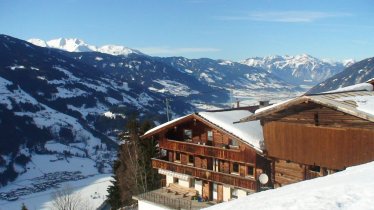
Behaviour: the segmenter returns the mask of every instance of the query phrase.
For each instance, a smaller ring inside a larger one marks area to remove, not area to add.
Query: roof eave
[[[165,129],[172,127],[173,127],[178,124],[182,121],[188,120],[194,118],[195,114],[189,114],[191,115],[186,115],[186,116],[172,123],[161,127],[149,133],[147,133],[139,137],[142,139],[148,138],[158,133],[160,130]],[[165,124],[168,122],[164,123]]]
[[[265,116],[275,113],[288,107],[293,105],[300,104],[304,102],[306,102],[310,100],[307,96],[300,96],[302,97],[295,98],[287,102],[260,112],[247,117],[241,119],[237,122],[233,122],[236,123],[242,123],[250,121],[259,120]]]

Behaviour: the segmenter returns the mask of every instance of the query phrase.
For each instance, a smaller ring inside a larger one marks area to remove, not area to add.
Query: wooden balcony
[[[228,174],[195,167],[190,166],[163,160],[152,158],[152,167],[154,168],[167,170],[175,172],[192,176],[201,179],[230,185],[255,191],[257,191],[257,185],[256,180],[249,178],[242,177],[235,175]]]
[[[163,139],[159,141],[159,147],[163,149],[191,153],[195,155],[205,156],[210,157],[227,160],[239,162],[250,163],[255,163],[256,159],[255,153],[251,152],[242,151],[238,149],[229,149],[210,146],[197,144],[188,142],[178,141],[167,139]]]

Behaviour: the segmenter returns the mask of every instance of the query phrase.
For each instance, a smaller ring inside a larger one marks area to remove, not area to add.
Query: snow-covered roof
[[[198,113],[198,115],[214,124],[231,133],[247,143],[253,147],[257,150],[262,151],[261,146],[263,139],[263,135],[262,128],[259,121],[253,121],[237,124],[233,123],[239,120],[245,116],[252,114],[251,112],[244,110],[230,110],[232,111],[212,112],[202,112]]]
[[[373,91],[373,85],[372,85],[368,83],[358,83],[360,84],[350,85],[352,86],[342,87],[331,91],[323,92],[326,93],[335,93],[339,92],[354,91],[365,90],[369,91]]]
[[[174,123],[191,116],[193,115],[191,114],[187,115],[186,115],[172,120],[165,123],[159,125],[149,130],[145,133],[144,132],[143,136],[147,136],[159,130],[160,129],[168,126],[174,124]]]
[[[327,176],[314,179],[293,184],[272,190],[257,193],[235,200],[212,206],[205,210],[233,210],[250,209],[265,210],[312,209],[374,209],[374,180],[372,176],[374,173],[374,162],[348,168],[344,171]]]
[[[244,122],[252,120],[257,120],[265,116],[288,108],[294,105],[297,105],[309,101],[340,111],[369,121],[374,122],[374,96],[373,85],[367,83],[363,83],[344,88],[344,92],[340,89],[326,93],[311,95],[305,95],[289,100],[285,101],[260,109],[256,110],[255,114],[241,119],[240,122]]]
[[[233,123],[237,121],[244,117],[253,114],[249,111],[245,110],[227,110],[225,111],[201,112],[184,116],[165,123],[155,127],[146,132],[142,137],[148,137],[156,133],[161,129],[176,125],[181,121],[193,117],[199,118],[203,121],[210,123],[219,128],[236,137],[240,140],[244,142],[252,147],[258,151],[262,152],[263,136],[262,128],[259,121],[252,121],[244,123],[238,124]]]

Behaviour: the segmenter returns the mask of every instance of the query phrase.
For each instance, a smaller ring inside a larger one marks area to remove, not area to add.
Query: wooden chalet
[[[152,159],[152,165],[165,177],[164,186],[171,191],[188,192],[198,196],[207,201],[221,202],[240,197],[258,191],[261,187],[258,181],[259,175],[265,173],[270,174],[270,163],[267,159],[263,157],[262,148],[263,138],[261,125],[259,121],[253,121],[241,124],[234,124],[232,123],[252,113],[247,110],[228,110],[226,111],[202,112],[192,114],[179,118],[156,127],[144,134],[141,138],[152,138],[157,141],[163,155]]]
[[[242,119],[240,122],[247,122],[253,120],[260,120],[263,130],[265,146],[264,154],[271,160],[272,173],[271,178],[275,187],[281,186],[300,181],[326,175],[346,168],[350,166],[361,164],[374,160],[374,96],[373,85],[369,83],[365,83],[321,94],[306,95],[257,110],[255,114]]]

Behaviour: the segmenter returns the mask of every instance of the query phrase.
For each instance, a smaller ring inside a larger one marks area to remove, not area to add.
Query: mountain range
[[[132,49],[127,47],[116,45],[106,45],[99,47],[92,45],[87,44],[82,40],[75,38],[60,38],[47,41],[41,40],[42,39],[37,39],[33,38],[35,39],[29,39],[28,42],[41,47],[46,47],[59,49],[64,50],[70,52],[99,52],[114,55],[122,55],[126,56],[130,54],[133,54],[144,55],[144,54],[137,50]]]
[[[374,79],[374,57],[368,58],[353,64],[344,70],[344,71],[337,74],[318,84],[309,90],[307,93],[310,94],[325,92],[352,85],[365,82],[369,80]]]
[[[350,59],[340,62],[333,62],[325,60],[318,59],[307,54],[300,54],[302,55],[290,56],[273,56],[261,57],[249,58],[241,62],[249,66],[262,68],[284,80],[292,84],[297,85],[303,85],[312,86],[323,81],[336,74],[340,72],[345,68],[353,64],[354,60]]]

